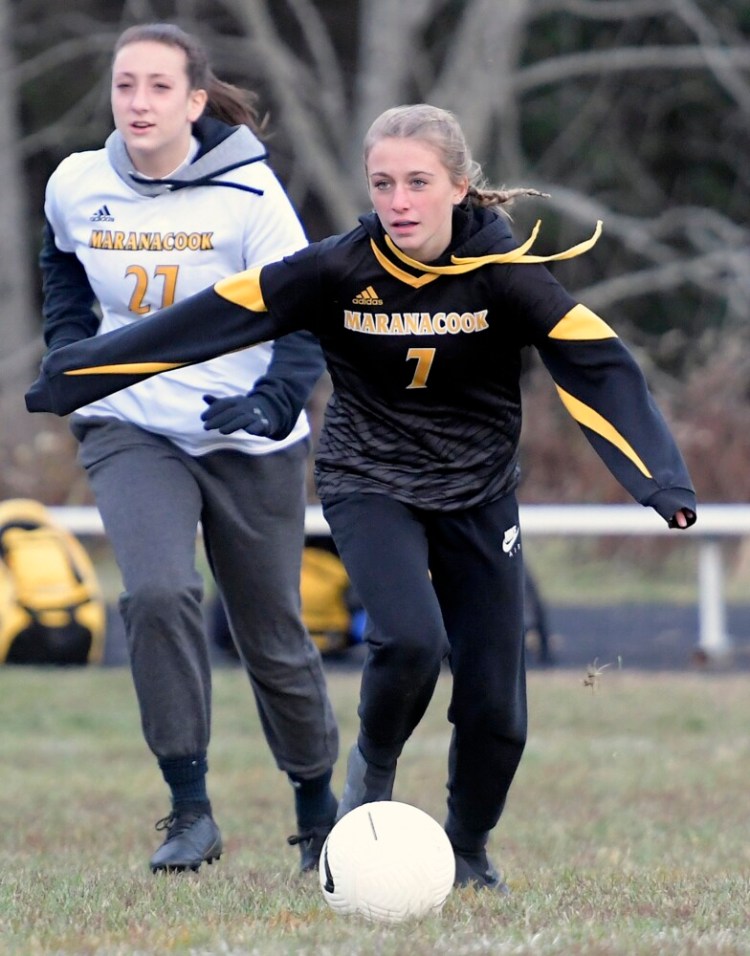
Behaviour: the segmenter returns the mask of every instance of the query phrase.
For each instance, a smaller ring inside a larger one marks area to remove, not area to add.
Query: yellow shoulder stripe
[[[183,367],[190,363],[180,362],[134,362],[120,364],[96,366],[65,371],[63,374],[67,376],[74,376],[108,374],[114,375],[119,374],[134,374],[151,375]]]
[[[600,435],[614,445],[648,478],[653,477],[644,463],[632,447],[614,427],[596,411],[556,385],[557,390],[563,403],[567,410],[576,421]]]
[[[582,304],[577,304],[565,315],[558,322],[549,333],[549,338],[561,340],[598,340],[618,337],[613,329],[595,313]]]
[[[267,312],[267,307],[263,298],[260,286],[260,274],[263,267],[255,267],[236,274],[219,281],[214,286],[214,291],[223,298],[246,309],[256,312]]]

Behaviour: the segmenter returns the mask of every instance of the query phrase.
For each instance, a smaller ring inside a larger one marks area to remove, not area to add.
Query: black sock
[[[170,758],[161,758],[158,762],[165,781],[170,788],[173,810],[177,812],[193,809],[211,813],[211,806],[207,795],[206,776],[208,767],[206,754],[201,754]]]
[[[308,779],[304,779],[295,774],[289,774],[289,779],[294,789],[295,808],[298,826],[301,832],[317,826],[326,825],[334,819],[337,808],[337,801],[331,789],[332,770],[328,770],[320,776]]]
[[[480,855],[485,851],[490,831],[477,831],[466,827],[449,811],[445,826],[445,830],[454,849],[458,852],[468,856],[475,856]]]
[[[357,745],[361,753],[370,767],[389,774],[394,772],[404,744],[376,744],[361,727],[357,739]]]

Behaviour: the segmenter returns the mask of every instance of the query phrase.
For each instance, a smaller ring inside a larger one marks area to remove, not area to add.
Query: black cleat
[[[299,872],[304,873],[318,870],[321,852],[326,839],[336,821],[332,820],[329,824],[313,827],[301,833],[288,837],[287,841],[289,845],[299,845],[301,859]]]
[[[454,852],[456,867],[454,886],[459,887],[473,886],[478,889],[490,889],[502,895],[510,895],[509,888],[487,856],[485,849],[473,853],[459,852],[454,846]]]
[[[347,766],[347,774],[343,792],[340,800],[336,820],[340,819],[348,812],[366,803],[391,800],[396,771],[395,760],[392,768],[385,768],[368,763],[357,744],[350,749]]]
[[[305,873],[318,870],[321,852],[326,839],[335,824],[337,817],[338,802],[334,794],[329,790],[327,816],[310,826],[303,826],[298,819],[299,833],[287,838],[288,845],[299,845],[301,858],[300,873]]]
[[[210,813],[199,810],[186,810],[173,813],[157,822],[155,829],[168,831],[165,840],[150,859],[151,872],[164,871],[182,871],[186,869],[197,871],[203,862],[210,864],[219,859],[223,850],[221,835],[218,827]]]

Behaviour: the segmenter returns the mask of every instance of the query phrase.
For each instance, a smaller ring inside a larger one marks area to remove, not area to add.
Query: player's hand
[[[677,511],[673,516],[668,523],[670,528],[685,529],[693,525],[696,521],[696,513],[690,509],[684,508]]]
[[[205,430],[218,429],[221,434],[227,435],[239,430],[244,430],[252,435],[266,437],[271,434],[272,425],[263,401],[252,394],[246,395],[238,395],[220,399],[208,394],[202,397],[208,406],[201,416]]]

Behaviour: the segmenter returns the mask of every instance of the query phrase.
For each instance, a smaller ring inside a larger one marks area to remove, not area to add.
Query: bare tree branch
[[[45,149],[58,148],[69,139],[72,149],[80,145],[81,141],[90,138],[89,126],[93,127],[92,132],[100,128],[99,117],[104,114],[110,119],[109,102],[109,77],[98,77],[96,82],[84,97],[73,103],[69,109],[59,115],[54,123],[44,126],[20,139],[18,145],[20,155],[24,158],[30,157]]]
[[[560,56],[521,68],[512,80],[516,93],[520,95],[548,85],[561,84],[570,80],[611,73],[651,70],[667,71],[704,68],[709,61],[727,68],[750,69],[750,48],[737,47],[729,48],[704,48],[697,45],[669,45],[663,46],[655,45],[638,48],[626,47],[597,51],[592,51]]]
[[[329,123],[329,130],[338,142],[339,151],[343,156],[351,132],[339,121],[347,112],[347,102],[344,79],[338,64],[336,52],[318,12],[309,0],[287,0],[296,16],[312,58],[316,83],[315,92],[326,115],[337,120]]]
[[[4,354],[15,355],[34,334],[31,320],[33,313],[31,294],[31,274],[30,263],[26,254],[28,213],[25,194],[17,185],[22,179],[21,159],[18,149],[19,131],[14,86],[6,81],[0,84],[0,181],[5,185],[3,197],[3,221],[0,230],[0,300],[3,305],[3,329],[2,346]],[[0,75],[7,77],[15,72],[14,55],[9,42],[10,9],[8,0],[0,0]]]
[[[683,21],[694,33],[701,47],[706,53],[706,64],[717,80],[735,100],[745,113],[750,112],[750,86],[742,77],[740,73],[727,59],[726,55],[722,52],[725,48],[721,46],[721,37],[720,33],[692,0],[672,0],[673,7]]]
[[[602,21],[618,21],[641,17],[654,17],[672,11],[672,0],[538,0],[534,4],[535,18],[555,12],[566,12],[581,18]]]
[[[404,76],[409,74],[409,65],[415,53],[415,35],[436,9],[435,0],[381,0],[362,4],[359,28],[359,57],[360,67],[355,78],[354,87],[355,108],[352,135],[353,142],[349,154],[350,163],[359,155],[359,144],[370,123],[384,110],[402,102],[404,94]]]
[[[733,280],[732,284],[744,290],[741,300],[746,308],[750,297],[750,287],[747,280],[747,271],[750,260],[750,245],[730,253],[722,251],[670,261],[655,267],[631,271],[626,274],[609,278],[577,290],[577,294],[592,308],[605,308],[631,298],[644,297],[656,293],[672,292],[681,286],[694,285],[704,290],[716,292],[718,283],[725,284],[729,275]],[[735,315],[735,320],[744,319],[746,316]]]
[[[683,286],[695,286],[716,299],[730,293],[737,304],[730,317],[736,322],[746,322],[746,312],[736,311],[750,302],[750,230],[737,226],[714,211],[694,208],[668,211],[664,214],[648,220],[617,214],[595,199],[558,186],[548,185],[548,190],[554,190],[549,202],[568,217],[588,225],[599,218],[605,222],[605,235],[614,238],[638,257],[653,263],[649,267],[632,269],[626,273],[591,284],[575,291],[591,308],[607,308],[620,301],[655,293],[672,292]],[[705,249],[708,245],[708,236],[713,236],[713,247],[696,255],[684,250],[684,239],[688,237]],[[675,238],[673,244],[665,240],[670,235]]]
[[[224,5],[231,11],[243,28],[243,35],[254,39],[253,51],[265,73],[283,114],[285,122],[303,145],[306,168],[333,221],[342,229],[349,227],[356,218],[358,210],[352,201],[350,190],[342,189],[340,178],[333,175],[330,146],[322,135],[320,116],[305,109],[298,95],[299,73],[297,62],[287,47],[282,43],[264,2],[257,2],[249,5],[239,0],[223,0]]]
[[[41,359],[44,349],[41,337],[36,336],[27,341],[24,345],[9,352],[5,352],[0,359],[0,381],[5,386],[11,383],[15,383],[25,387],[29,382],[28,369]]]
[[[523,38],[530,9],[529,0],[508,0],[500,6],[492,0],[477,0],[467,8],[455,38],[450,59],[446,64],[442,77],[432,92],[433,102],[453,108],[461,118],[464,129],[475,154],[481,156],[497,154],[498,160],[510,176],[517,177],[524,167],[520,142],[518,100],[509,80],[517,71],[523,46]]]
[[[32,81],[61,66],[70,67],[76,60],[95,55],[102,55],[102,51],[107,51],[108,56],[118,35],[116,31],[105,30],[94,34],[89,33],[66,40],[47,48],[40,53],[16,65],[11,76],[5,79],[19,86]]]

